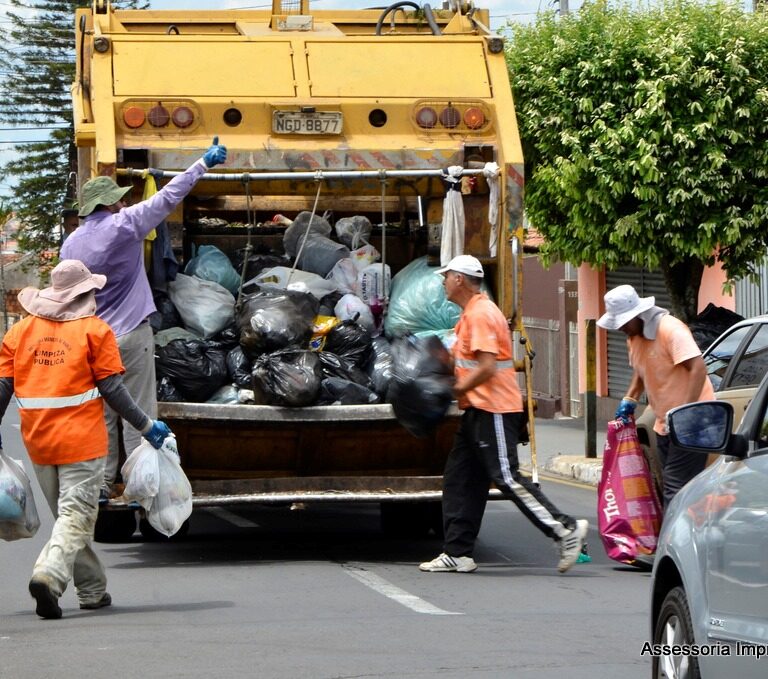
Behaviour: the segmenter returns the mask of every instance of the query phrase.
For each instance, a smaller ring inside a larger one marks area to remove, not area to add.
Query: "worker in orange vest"
[[[41,290],[29,287],[20,292],[17,299],[29,315],[11,327],[5,335],[0,352],[0,419],[14,394],[19,408],[22,437],[42,490],[55,518],[52,534],[35,563],[28,589],[36,601],[36,613],[43,618],[55,619],[63,616],[58,600],[73,578],[81,609],[98,609],[112,604],[103,565],[91,547],[98,510],[98,502],[108,444],[103,411],[104,400],[158,449],[171,432],[165,423],[151,420],[136,404],[124,386],[121,376],[124,370],[114,332],[107,323],[96,317],[95,291],[105,286],[106,276],[93,274],[79,260],[63,260],[51,271],[52,286]]]

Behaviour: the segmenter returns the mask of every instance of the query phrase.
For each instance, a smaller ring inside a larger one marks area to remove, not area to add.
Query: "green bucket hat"
[[[100,176],[90,180],[84,185],[82,195],[82,206],[78,213],[81,218],[89,215],[100,205],[108,206],[117,203],[125,194],[131,190],[132,186],[124,187],[118,186],[110,177]]]

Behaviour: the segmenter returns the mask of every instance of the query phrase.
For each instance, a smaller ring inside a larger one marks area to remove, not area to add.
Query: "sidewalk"
[[[606,435],[606,423],[597,421],[596,458],[587,458],[585,454],[586,440],[584,418],[565,418],[545,419],[537,418],[534,423],[535,431],[537,467],[540,474],[552,474],[596,487],[602,472],[602,458]],[[517,446],[522,470],[530,471],[531,445]]]

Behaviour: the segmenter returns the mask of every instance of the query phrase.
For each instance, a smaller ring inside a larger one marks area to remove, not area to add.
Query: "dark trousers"
[[[559,539],[576,525],[573,518],[560,512],[528,478],[520,474],[516,445],[524,414],[520,413],[497,414],[471,408],[463,414],[453,447],[445,466],[443,486],[444,552],[451,556],[471,556],[480,529],[491,482],[497,487],[507,499],[513,501],[535,526],[550,538]]]
[[[663,505],[665,509],[676,494],[685,484],[705,468],[707,459],[706,454],[684,452],[672,445],[669,436],[656,434],[657,450],[662,471]]]

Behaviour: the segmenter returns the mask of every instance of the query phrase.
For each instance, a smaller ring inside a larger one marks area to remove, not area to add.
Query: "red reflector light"
[[[418,110],[416,116],[416,122],[420,127],[428,129],[434,128],[437,122],[437,113],[432,107],[425,107]]]
[[[194,115],[191,109],[185,106],[179,106],[173,110],[172,116],[172,120],[175,126],[181,128],[189,127],[194,122]]]
[[[167,109],[161,105],[157,105],[150,110],[147,117],[150,124],[155,127],[163,127],[167,125],[170,119],[170,115]]]
[[[474,130],[478,129],[484,126],[486,121],[485,114],[480,108],[474,107],[469,107],[464,114],[464,122],[467,128]]]
[[[145,112],[139,107],[133,106],[124,110],[123,115],[123,119],[126,126],[132,129],[138,128],[145,123]]]

